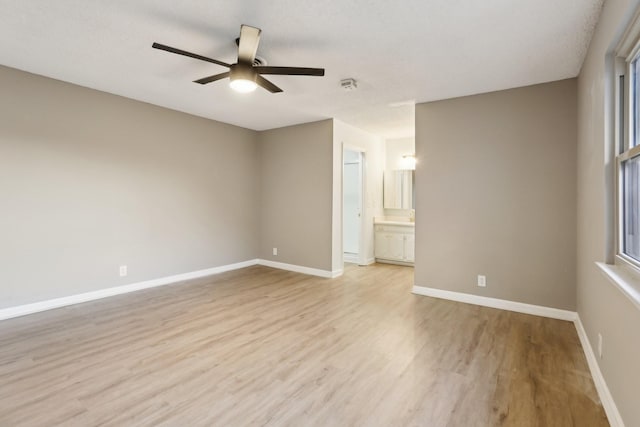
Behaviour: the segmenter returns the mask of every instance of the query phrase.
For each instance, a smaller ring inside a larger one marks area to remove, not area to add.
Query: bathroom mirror
[[[414,194],[415,170],[392,170],[384,172],[384,185],[383,204],[385,209],[415,209]]]

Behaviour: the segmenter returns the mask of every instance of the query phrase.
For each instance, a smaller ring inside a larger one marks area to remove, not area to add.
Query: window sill
[[[595,263],[610,281],[613,284],[640,310],[640,273],[631,267],[622,265],[615,265],[598,262]]]

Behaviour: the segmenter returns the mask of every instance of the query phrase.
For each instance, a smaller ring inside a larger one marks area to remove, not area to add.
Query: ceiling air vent
[[[342,88],[346,91],[352,91],[356,89],[357,89],[357,83],[355,79],[351,78],[346,78],[348,79],[342,79],[340,83]]]

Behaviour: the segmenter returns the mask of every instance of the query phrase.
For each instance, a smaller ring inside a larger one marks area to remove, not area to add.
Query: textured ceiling
[[[603,0],[409,0],[393,2],[382,0],[330,0],[214,1],[126,0],[98,1],[74,0],[0,0],[0,64],[134,99],[257,130],[261,130],[332,117],[389,138],[413,135],[413,106],[405,101],[424,102],[575,77],[579,72]],[[259,53],[271,65],[326,67],[326,77],[268,76],[285,91],[274,95],[260,89],[250,94],[236,94],[224,80],[201,87],[192,80],[226,70],[218,66],[150,48],[154,41],[228,62],[235,62],[236,48],[234,42],[242,23],[263,29]],[[340,80],[351,76],[358,81],[358,90],[347,93],[340,88]]]

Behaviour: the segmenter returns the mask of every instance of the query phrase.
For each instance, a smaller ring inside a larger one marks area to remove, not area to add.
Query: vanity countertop
[[[397,225],[411,227],[415,227],[415,223],[414,222],[406,221],[388,221],[384,220],[386,221],[377,221],[373,224],[392,225]]]
[[[374,217],[374,224],[391,225],[398,225],[402,226],[415,227],[415,223],[408,218],[402,217]]]

